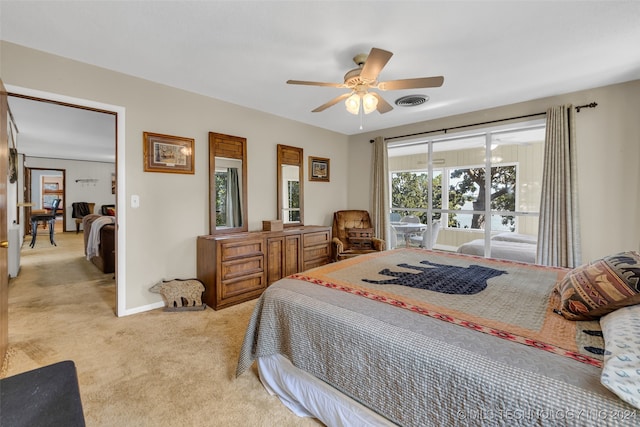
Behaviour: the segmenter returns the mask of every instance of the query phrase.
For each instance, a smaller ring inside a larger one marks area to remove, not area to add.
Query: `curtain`
[[[242,212],[240,204],[240,189],[238,173],[238,168],[228,168],[227,172],[228,176],[227,184],[228,188],[227,195],[227,226],[232,227],[238,227],[242,226]]]
[[[548,108],[547,116],[541,198],[537,250],[537,263],[545,265],[573,268],[581,264],[581,246],[579,228],[577,174],[577,165],[575,129],[575,113],[572,104]]]
[[[389,198],[389,184],[388,161],[386,144],[383,137],[376,137],[373,144],[372,169],[372,194],[371,219],[375,236],[385,240],[387,248],[389,248],[390,237],[388,223],[389,207],[390,209]]]

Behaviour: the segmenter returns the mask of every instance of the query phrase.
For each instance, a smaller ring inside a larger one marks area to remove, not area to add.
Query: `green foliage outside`
[[[423,224],[430,222],[426,212],[412,211],[411,208],[428,209],[428,173],[399,172],[392,174],[392,208],[409,208],[403,211],[397,211],[401,216],[408,215],[417,215]],[[468,202],[472,203],[472,210],[485,210],[485,168],[469,168],[451,170],[450,178],[456,184],[450,184],[448,191],[448,210],[460,210]],[[515,200],[516,166],[497,166],[491,168],[491,209],[502,211],[515,211]],[[433,180],[433,209],[442,209],[442,174],[437,174]],[[485,214],[472,214],[471,229],[483,229],[485,222]],[[449,214],[447,227],[458,228],[462,227],[455,214]],[[515,220],[513,216],[502,216],[502,224],[513,227]],[[439,219],[442,215],[438,212],[434,212],[434,219]]]
[[[289,222],[300,222],[300,203],[299,205],[300,197],[300,188],[299,181],[288,181],[288,191],[289,195],[288,199],[289,209],[298,209],[289,211]]]
[[[393,208],[409,208],[428,209],[429,182],[427,173],[400,172],[392,174],[392,189],[391,200]],[[433,209],[440,209],[442,205],[442,179],[441,175],[437,175],[433,181],[433,190],[434,192]],[[421,222],[426,224],[430,222],[426,212],[407,210],[401,211],[396,211],[400,216],[413,215],[418,216]],[[439,219],[442,215],[439,213],[434,213],[434,219]]]
[[[227,216],[226,202],[227,198],[228,177],[227,173],[221,173],[215,172],[216,200],[216,226],[226,226]]]

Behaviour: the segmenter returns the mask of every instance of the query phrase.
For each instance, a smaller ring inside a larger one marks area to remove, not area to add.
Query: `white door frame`
[[[131,313],[127,313],[126,306],[126,250],[125,239],[126,233],[125,182],[125,111],[125,107],[78,98],[11,85],[5,85],[8,93],[15,94],[95,109],[112,112],[116,114],[116,154],[117,176],[116,203],[123,208],[118,208],[117,221],[117,231],[116,240],[117,244],[116,281],[117,288],[116,295],[116,316],[120,317]]]

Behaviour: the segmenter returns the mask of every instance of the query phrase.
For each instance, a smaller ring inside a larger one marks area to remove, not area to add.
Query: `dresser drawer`
[[[307,247],[312,246],[326,244],[328,245],[330,242],[330,231],[322,231],[318,232],[306,233],[303,236],[303,247]]]
[[[304,271],[317,267],[322,266],[329,263],[330,259],[328,258],[320,258],[322,259],[318,259],[309,261],[305,261],[304,264],[303,271]]]
[[[304,254],[305,266],[308,262],[320,259],[325,260],[325,264],[329,260],[330,256],[330,247],[328,243],[323,245],[316,246],[310,247],[304,247]]]
[[[254,239],[250,240],[246,239],[239,239],[236,241],[226,241],[220,243],[220,255],[223,262],[228,260],[259,255],[263,254],[263,239]]]
[[[263,272],[247,276],[244,276],[235,280],[223,281],[219,289],[220,293],[219,298],[223,304],[228,303],[227,300],[238,297],[244,300],[251,297],[253,292],[258,294],[262,292],[266,286],[265,279],[265,275]]]
[[[264,272],[264,256],[262,255],[246,258],[242,258],[229,261],[223,261],[220,268],[221,280],[228,280],[236,278]]]

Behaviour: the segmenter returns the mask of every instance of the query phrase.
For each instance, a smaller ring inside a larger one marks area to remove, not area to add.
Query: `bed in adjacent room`
[[[553,290],[557,283],[565,283],[570,270],[457,254],[407,248],[361,256],[327,265],[282,279],[269,287],[256,304],[238,362],[237,375],[243,374],[257,359],[259,373],[264,385],[298,415],[314,416],[327,425],[391,425],[416,426],[467,425],[602,425],[604,413],[607,425],[629,425],[637,411],[601,383],[605,345],[599,319],[569,320],[560,313],[572,308],[568,287],[562,288],[563,296]]]
[[[537,242],[536,237],[522,234],[508,232],[504,232],[496,235],[491,238],[491,257],[494,258],[510,260],[531,263],[536,263]],[[485,243],[484,239],[476,239],[463,244],[456,250],[459,253],[480,256],[484,256]]]

